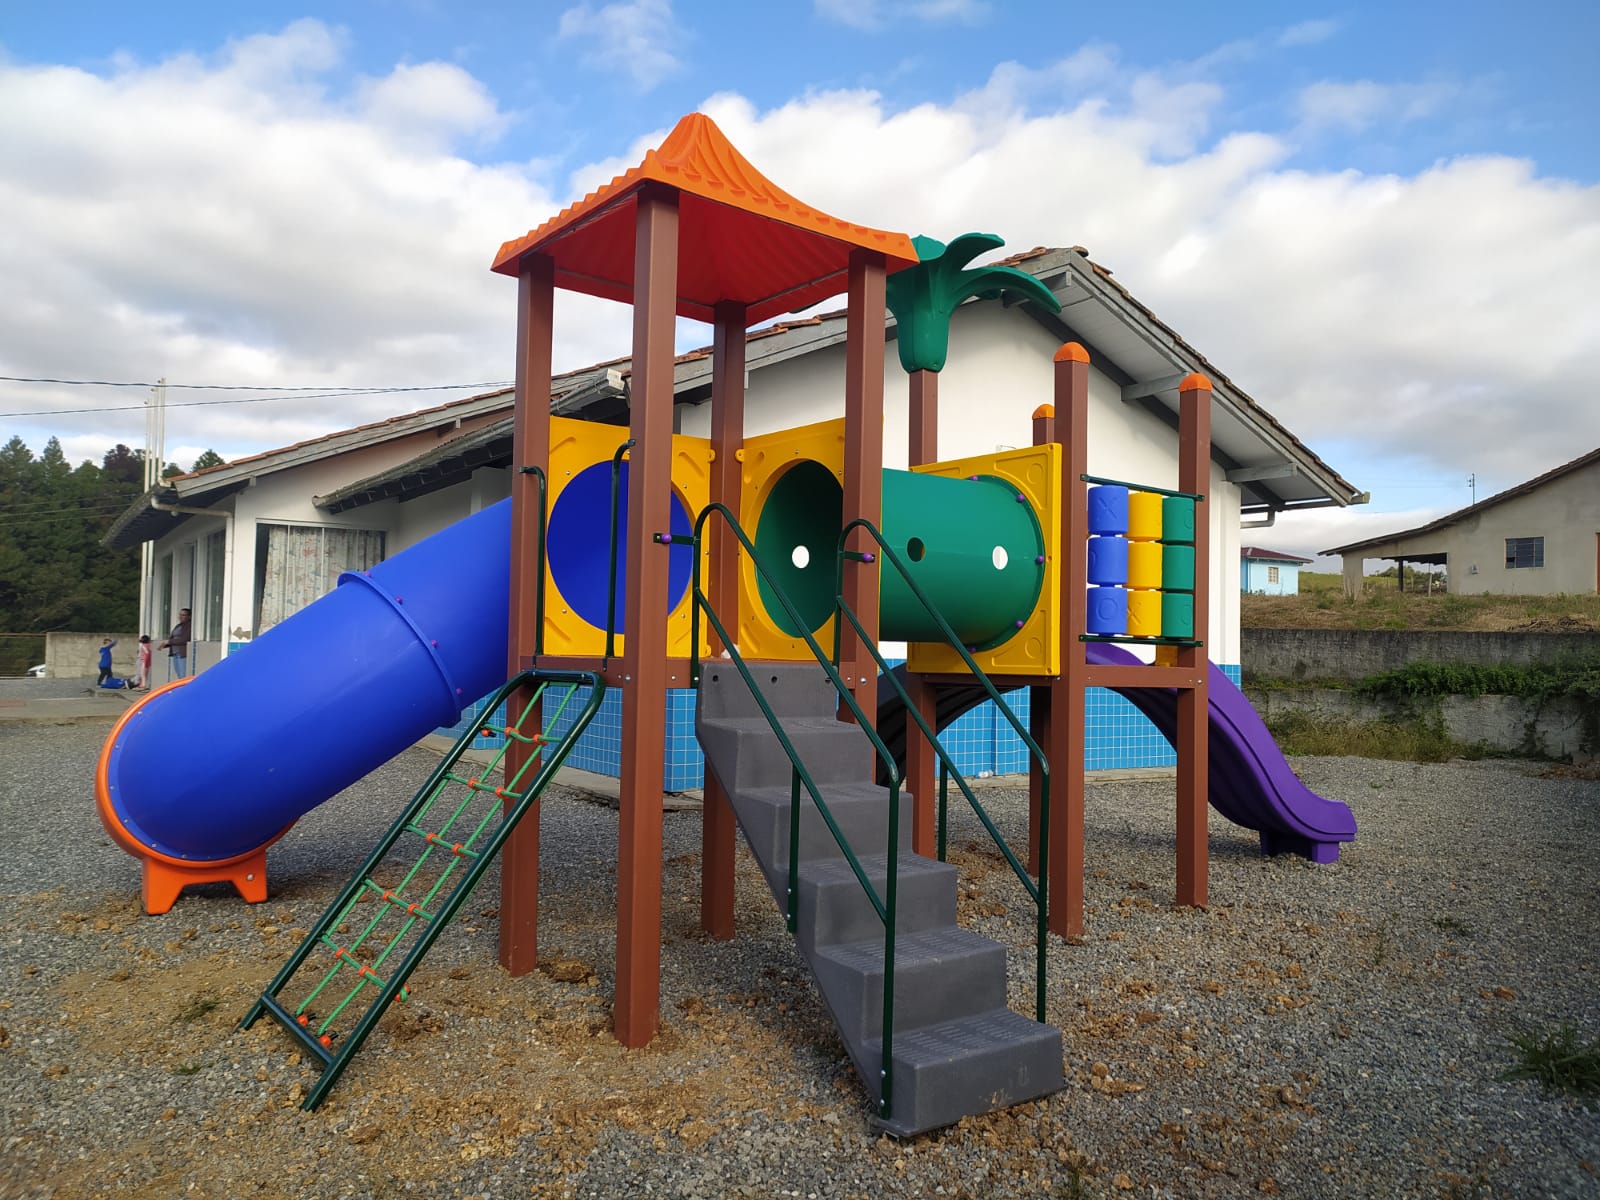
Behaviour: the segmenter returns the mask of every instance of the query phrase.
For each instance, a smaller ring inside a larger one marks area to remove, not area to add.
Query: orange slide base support
[[[227,863],[202,863],[178,865],[168,861],[142,856],[141,901],[147,915],[160,915],[170,910],[185,887],[195,883],[230,882],[247,903],[264,903],[267,897],[266,862],[265,847]]]

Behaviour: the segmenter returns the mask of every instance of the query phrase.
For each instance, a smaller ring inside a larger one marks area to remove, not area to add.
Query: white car
[[[47,665],[41,664],[29,668],[26,673],[26,676],[32,678],[43,678],[48,676]]]

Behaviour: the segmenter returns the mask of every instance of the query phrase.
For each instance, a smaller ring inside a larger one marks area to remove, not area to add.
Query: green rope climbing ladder
[[[494,715],[523,688],[532,689],[519,714],[500,728],[482,721],[472,725],[459,739],[240,1023],[246,1030],[263,1014],[271,1015],[323,1064],[323,1071],[302,1102],[305,1110],[316,1108],[393,1001],[409,998],[408,979],[485,873],[515,827],[534,805],[598,710],[606,690],[603,679],[589,672],[532,671],[513,677],[490,700],[483,711]],[[462,756],[478,735],[503,735],[505,742],[476,774],[462,770]],[[492,782],[513,743],[531,748],[527,761],[502,784]],[[281,995],[293,985],[298,1000],[285,1003]],[[569,721],[559,739],[552,732]]]

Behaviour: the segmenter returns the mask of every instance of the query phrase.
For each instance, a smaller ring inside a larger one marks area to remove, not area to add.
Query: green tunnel
[[[886,541],[964,643],[979,650],[999,645],[1015,634],[1038,601],[1045,575],[1043,534],[1034,511],[1011,484],[991,476],[961,479],[884,469],[882,530]],[[757,551],[813,633],[834,613],[835,555],[842,522],[842,491],[832,472],[818,462],[804,461],[789,469],[775,484],[759,518],[754,539]],[[892,641],[942,641],[937,626],[897,571],[885,562],[880,567],[880,638]],[[787,635],[800,636],[765,580],[759,580],[760,599],[770,618]]]

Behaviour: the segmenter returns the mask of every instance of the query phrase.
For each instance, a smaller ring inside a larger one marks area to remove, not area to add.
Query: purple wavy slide
[[[1259,831],[1262,851],[1267,854],[1296,853],[1321,864],[1337,861],[1340,843],[1352,841],[1357,831],[1354,816],[1346,805],[1317,796],[1298,779],[1251,703],[1214,662],[1208,673],[1210,722],[1208,798],[1212,806],[1231,822]],[[1177,723],[1177,696],[1170,688],[1115,689],[1146,716],[1170,743],[1174,740]],[[1099,664],[1134,664],[1140,660],[1114,644],[1089,643],[1089,662]]]

